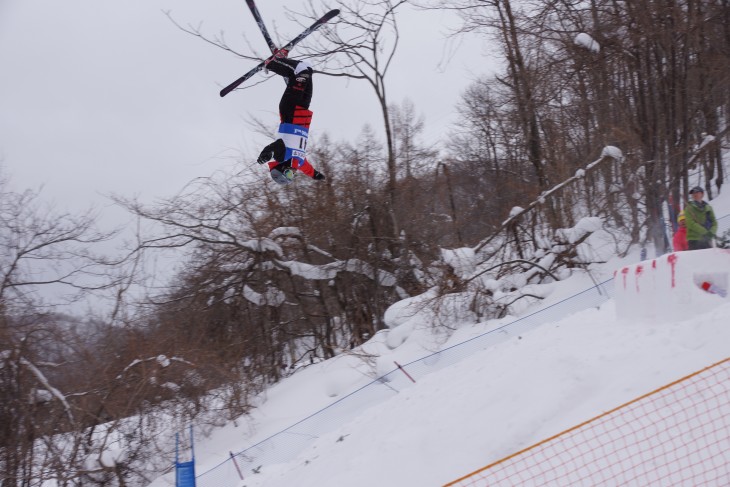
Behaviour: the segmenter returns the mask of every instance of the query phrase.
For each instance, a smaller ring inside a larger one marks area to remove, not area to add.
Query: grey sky
[[[43,196],[72,211],[109,203],[100,195],[116,193],[149,201],[173,194],[195,177],[207,176],[222,168],[240,168],[240,155],[255,156],[267,140],[249,131],[246,120],[252,116],[271,121],[272,133],[278,121],[276,110],[283,84],[275,79],[220,99],[218,89],[247,71],[252,65],[180,31],[161,12],[169,9],[180,23],[203,24],[203,30],[212,35],[224,30],[229,44],[246,50],[243,34],[264,53],[266,47],[243,0],[131,0],[120,2],[93,0],[0,0],[0,158],[16,189],[44,186]],[[473,76],[488,71],[481,43],[459,49],[444,72],[437,68],[447,50],[442,24],[446,14],[409,11],[400,17],[402,33],[396,64],[388,77],[388,98],[398,103],[409,97],[426,117],[427,139],[440,138],[454,119],[454,105]],[[354,139],[368,121],[381,133],[380,113],[370,88],[365,83],[317,76],[312,109],[315,113],[311,139],[316,143],[317,134],[327,132],[336,139]],[[284,16],[281,0],[260,0],[259,8],[271,31],[276,29],[286,41],[301,30]],[[305,2],[289,1],[285,4],[294,9]],[[478,63],[466,68],[468,56]]]

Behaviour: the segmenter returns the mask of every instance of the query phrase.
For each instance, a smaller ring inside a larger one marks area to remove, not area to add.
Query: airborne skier
[[[279,109],[281,122],[277,134],[278,138],[263,149],[256,161],[260,164],[268,164],[271,176],[278,184],[287,185],[291,183],[297,170],[301,172],[316,180],[324,180],[325,176],[311,166],[306,157],[306,148],[312,113],[309,109],[312,96],[312,80],[313,70],[308,63],[287,58],[289,51],[300,41],[339,14],[339,9],[331,10],[279,50],[274,43],[253,0],[245,0],[260,30],[272,53],[270,57],[221,90],[220,97],[225,96],[260,70],[270,70],[285,78],[287,85],[279,105]]]
[[[287,85],[279,104],[280,122],[278,133],[278,138],[262,150],[257,160],[259,164],[268,164],[272,179],[280,185],[288,185],[293,181],[296,171],[300,171],[312,178],[318,180],[324,180],[325,176],[314,168],[306,158],[306,151],[309,127],[311,122],[312,113],[309,109],[313,91],[313,68],[306,62],[286,58],[288,52],[284,49],[280,49],[265,63],[265,69],[273,72],[285,78]]]

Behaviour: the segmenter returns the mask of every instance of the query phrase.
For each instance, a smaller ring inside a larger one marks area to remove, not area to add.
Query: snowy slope
[[[385,402],[364,412],[357,419],[318,439],[292,463],[268,468],[259,475],[251,475],[240,486],[414,486],[441,485],[717,361],[730,356],[730,303],[690,321],[654,325],[615,321],[612,302],[598,310],[586,310],[557,323],[544,326],[520,338],[514,338],[422,379],[417,384]]]
[[[303,369],[269,390],[254,414],[196,441],[198,486],[366,486],[440,485],[555,434],[730,355],[730,304],[722,304],[709,311],[698,308],[696,318],[658,323],[617,319],[612,299],[598,308],[587,309],[519,334],[497,333],[502,339],[448,367],[416,376],[416,385],[404,379],[376,386],[386,392],[376,403],[329,409],[327,419],[299,439],[293,434],[273,444],[263,460],[251,458],[252,463],[240,462],[245,481],[235,481],[238,476],[229,459],[229,452],[243,451],[302,419],[343,398],[391,369],[394,361],[404,364],[503,325],[496,321],[463,327],[450,336],[431,333],[430,327],[413,328],[398,348],[387,347],[389,332],[380,333],[361,351],[380,356],[369,360],[351,354]],[[593,285],[588,276],[578,275],[555,286],[542,309]],[[638,260],[634,254],[623,261],[614,260],[594,272],[594,279],[609,278],[622,264]],[[712,202],[719,216],[730,213],[722,198]],[[173,485],[175,479],[170,474],[154,481],[153,486]],[[262,453],[256,448],[248,450],[249,457]]]

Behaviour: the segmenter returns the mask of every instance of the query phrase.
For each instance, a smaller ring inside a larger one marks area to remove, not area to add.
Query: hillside
[[[198,485],[281,486],[441,485],[711,364],[730,356],[729,302],[709,311],[696,309],[696,317],[683,321],[656,323],[616,319],[614,300],[597,297],[601,307],[592,307],[585,292],[571,302],[562,300],[594,285],[587,274],[578,274],[551,287],[546,300],[521,315],[550,320],[530,331],[526,325],[504,326],[515,321],[513,317],[460,327],[451,333],[434,333],[430,323],[423,322],[404,333],[395,349],[388,346],[389,336],[405,325],[380,333],[358,351],[303,369],[270,389],[251,417],[213,432],[208,438],[198,439],[196,448]],[[432,352],[460,350],[454,345],[484,334],[493,338],[476,347],[464,345],[463,359],[452,365],[438,364],[441,356]],[[639,260],[635,253],[622,260],[614,259],[590,272],[598,282],[607,280],[622,264]],[[721,197],[712,202],[719,216],[728,214],[728,198]],[[240,482],[229,456],[247,450],[237,458],[245,481]],[[415,385],[393,366],[396,361],[415,377]],[[155,481],[152,486],[172,485],[171,474]],[[423,362],[432,368],[427,374],[423,366],[405,364],[427,356]],[[372,377],[387,374],[387,383],[374,382]],[[268,441],[257,444],[293,424],[289,430]],[[556,320],[556,309],[569,316]],[[298,423],[324,407],[325,411]],[[721,229],[727,228],[726,217],[720,221]],[[541,308],[551,312],[533,314]]]

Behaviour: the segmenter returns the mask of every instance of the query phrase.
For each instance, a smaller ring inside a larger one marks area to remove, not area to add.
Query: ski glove
[[[268,162],[272,159],[273,155],[273,150],[272,150],[267,147],[262,151],[258,157],[257,162],[259,164],[264,164]]]
[[[316,180],[324,180],[326,179],[325,175],[316,170],[314,170],[313,177]]]
[[[287,58],[289,52],[287,49],[281,48],[282,49],[277,49],[273,52],[271,57],[264,61],[264,72],[268,75],[268,64],[277,59]]]

